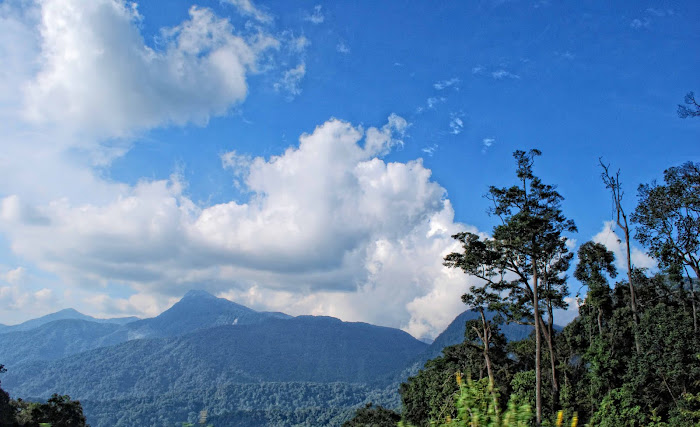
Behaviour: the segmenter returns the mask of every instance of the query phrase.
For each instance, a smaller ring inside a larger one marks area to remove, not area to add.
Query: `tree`
[[[44,424],[48,424],[52,427],[88,427],[84,416],[82,407],[79,401],[71,400],[70,396],[64,395],[53,394],[45,404],[30,404],[26,407],[30,412],[29,416],[35,423]]]
[[[11,405],[10,400],[9,394],[0,387],[0,426],[11,426],[15,424],[15,408]],[[0,364],[0,374],[7,372],[4,365]]]
[[[625,240],[626,256],[628,279],[628,283],[630,291],[630,306],[635,327],[635,346],[637,354],[641,352],[641,347],[639,337],[637,330],[639,326],[639,315],[637,307],[637,301],[633,279],[631,258],[630,231],[626,214],[622,204],[623,192],[620,180],[620,172],[619,170],[612,176],[609,171],[609,165],[605,165],[600,158],[599,163],[603,170],[601,176],[606,188],[610,190],[614,207],[617,225],[623,232]]]
[[[604,310],[610,307],[610,288],[605,273],[613,278],[616,277],[617,273],[614,263],[614,254],[601,244],[592,242],[586,242],[578,249],[578,256],[579,262],[576,267],[574,277],[588,287],[588,294],[586,300],[593,308],[597,309],[597,323],[600,337],[604,336],[602,323]]]
[[[670,168],[664,171],[664,185],[653,183],[640,185],[638,189],[639,204],[630,219],[638,225],[635,236],[638,241],[648,249],[651,256],[657,260],[661,268],[670,268],[681,265],[691,268],[696,278],[687,277],[691,295],[694,330],[697,335],[698,326],[695,290],[695,283],[700,276],[700,163],[688,162],[680,166]]]
[[[495,382],[489,352],[492,337],[491,324],[485,317],[484,310],[497,308],[500,299],[498,294],[490,291],[489,286],[495,273],[495,264],[499,256],[498,252],[493,250],[491,241],[482,242],[476,234],[466,232],[456,234],[452,237],[462,242],[463,253],[452,253],[447,255],[444,260],[444,265],[451,268],[460,268],[467,273],[485,280],[483,286],[470,286],[470,292],[462,295],[462,300],[468,308],[479,312],[481,321],[480,327],[473,324],[468,326],[467,330],[475,333],[481,344],[485,363],[490,381],[495,386]]]
[[[374,406],[369,402],[366,406],[357,410],[353,418],[343,423],[341,427],[395,427],[401,419],[400,415],[394,411],[385,408],[381,406]]]
[[[541,334],[551,343],[554,334],[547,334],[542,317],[542,298],[552,306],[565,306],[563,299],[567,292],[562,277],[570,259],[563,232],[576,232],[575,223],[563,215],[560,205],[563,198],[552,185],[545,184],[533,174],[534,158],[542,153],[538,150],[523,151],[519,150],[513,154],[517,164],[516,174],[519,184],[504,188],[491,187],[486,197],[494,204],[489,213],[499,218],[501,223],[493,228],[492,239],[485,239],[479,244],[472,234],[462,233],[452,236],[462,242],[464,252],[450,254],[445,259],[446,265],[463,268],[465,272],[485,280],[493,291],[505,294],[501,307],[508,321],[527,322],[535,326],[536,418],[538,425],[542,420]],[[556,383],[556,367],[552,358],[552,379]]]
[[[692,91],[685,96],[684,101],[686,105],[678,105],[677,113],[680,118],[695,117],[700,116],[700,105],[696,100]]]

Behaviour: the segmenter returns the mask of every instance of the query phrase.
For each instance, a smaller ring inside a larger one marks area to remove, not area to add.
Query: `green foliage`
[[[455,415],[443,414],[430,420],[429,425],[436,427],[521,427],[530,426],[532,414],[529,404],[517,404],[511,399],[507,404],[505,411],[501,411],[499,401],[499,393],[486,378],[478,381],[472,381],[469,377],[463,382],[460,372],[456,374],[457,391],[455,393],[455,407],[456,411]],[[409,421],[402,421],[398,426],[405,427],[413,426]]]
[[[593,416],[590,421],[592,425],[602,427],[608,427],[629,426],[631,427],[644,425],[647,419],[641,407],[637,402],[632,392],[629,387],[624,387],[611,390],[602,400],[599,409]]]
[[[368,403],[365,407],[358,409],[353,418],[343,423],[342,427],[395,427],[402,417],[396,412],[385,408],[381,406],[373,406],[372,403]]]
[[[456,373],[462,372],[471,377],[488,381],[482,347],[476,341],[474,335],[470,336],[470,328],[466,327],[466,340],[461,344],[444,348],[442,356],[427,362],[424,368],[400,386],[400,390],[403,407],[402,415],[404,420],[416,426],[427,426],[431,419],[439,419],[448,416],[455,417],[457,413],[455,399],[458,394],[459,387],[455,380]],[[510,382],[512,360],[508,357],[506,342],[497,325],[492,325],[494,337],[490,353],[496,384],[507,390]],[[468,327],[471,321],[478,326],[482,322],[478,320],[471,320],[466,323]]]

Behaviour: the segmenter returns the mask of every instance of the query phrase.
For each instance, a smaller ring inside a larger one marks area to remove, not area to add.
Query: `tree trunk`
[[[600,339],[603,335],[602,328],[602,321],[603,311],[601,307],[598,307],[598,313],[597,320],[599,332]]]
[[[495,383],[495,379],[492,368],[490,359],[489,352],[491,333],[490,325],[487,322],[482,308],[479,309],[481,317],[483,329],[483,337],[482,341],[483,345],[483,351],[485,363],[489,379],[489,389],[497,412],[499,411],[498,406],[498,399],[496,394]]]
[[[536,361],[535,359],[536,381],[535,389],[536,395],[536,424],[537,426],[541,425],[542,419],[541,373],[541,334],[540,321],[538,291],[538,285],[537,264],[535,259],[532,260],[533,270],[533,313],[535,320],[535,327]]]
[[[641,346],[639,336],[639,318],[636,301],[635,290],[633,285],[632,274],[631,253],[629,231],[626,216],[622,211],[622,215],[624,222],[624,227],[618,220],[618,224],[623,231],[624,231],[627,254],[626,252],[627,260],[628,280],[630,291],[631,307],[634,323],[634,329],[635,345],[637,354],[641,354]]]
[[[479,311],[480,311],[483,329],[483,340],[482,338],[483,346],[483,352],[489,380],[492,386],[495,386],[495,381],[494,376],[492,370],[491,363],[489,355],[490,337],[490,328],[487,324],[483,310],[481,307]]]
[[[550,363],[552,379],[553,405],[558,405],[559,389],[559,383],[556,368],[556,356],[554,352],[554,340],[555,332],[553,326],[553,312],[551,304],[547,303],[548,317],[548,324],[546,330],[548,330],[546,337],[549,353],[550,351]]]
[[[696,297],[695,293],[693,280],[688,276],[689,283],[691,294],[691,300],[693,316],[694,333],[697,337],[698,331],[697,314],[696,301]],[[696,280],[700,280],[700,267],[694,264],[690,266],[692,267],[696,275]],[[686,272],[687,275],[687,269]]]

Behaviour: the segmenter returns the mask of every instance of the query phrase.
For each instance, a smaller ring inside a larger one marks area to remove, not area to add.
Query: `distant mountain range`
[[[21,323],[22,324],[7,326],[9,325],[0,325],[0,333],[23,331],[27,331],[58,320],[65,320],[69,319],[74,320],[83,320],[98,323],[123,325],[140,319],[136,317],[129,317],[102,319],[97,318],[83,314],[71,308],[63,310]]]
[[[192,421],[194,415],[204,408],[223,425],[286,425],[294,420],[312,425],[338,425],[352,413],[352,408],[370,401],[389,406],[398,406],[397,385],[446,347],[463,341],[465,321],[477,315],[468,311],[461,314],[429,345],[400,330],[363,323],[343,322],[335,318],[319,316],[291,316],[281,313],[259,312],[202,291],[190,291],[177,303],[157,317],[140,320],[135,318],[97,319],[69,309],[0,330],[0,361],[9,369],[2,379],[3,387],[14,397],[45,399],[53,393],[67,394],[83,402],[89,423],[94,426],[131,425],[161,425],[165,422]],[[508,339],[523,339],[531,330],[522,325],[508,325],[502,328]]]

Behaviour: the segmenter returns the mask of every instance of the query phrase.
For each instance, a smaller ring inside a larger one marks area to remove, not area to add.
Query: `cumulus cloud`
[[[246,75],[256,70],[257,57],[261,52],[278,44],[274,38],[258,33],[246,39],[236,33],[228,20],[217,17],[211,10],[194,6],[189,11],[189,19],[175,27],[161,29],[159,49],[146,46],[138,26],[141,18],[134,4],[115,0],[98,0],[87,2],[75,0],[42,2],[39,28],[41,36],[40,69],[26,88],[26,115],[35,122],[57,124],[101,137],[124,136],[136,130],[149,128],[164,124],[206,123],[210,116],[225,114],[232,105],[243,100],[247,93]]]
[[[88,302],[106,312],[153,314],[168,304],[156,304],[154,295],[176,296],[194,286],[233,296],[262,308],[307,313],[336,315],[348,320],[361,320],[401,327],[418,336],[433,336],[463,309],[458,297],[467,289],[467,276],[446,270],[441,264],[443,255],[457,248],[450,235],[466,226],[453,223],[454,213],[442,187],[430,179],[431,173],[419,160],[402,163],[386,163],[380,157],[399,145],[410,124],[393,113],[384,126],[364,129],[336,119],[329,120],[310,133],[300,136],[299,145],[271,158],[252,158],[232,152],[221,155],[222,166],[232,171],[251,196],[246,203],[229,202],[205,207],[196,206],[183,192],[184,184],[176,174],[167,180],[141,182],[108,203],[73,204],[66,198],[38,206],[28,205],[17,196],[5,197],[0,205],[0,228],[16,253],[70,283],[86,288],[113,283],[125,284],[138,293],[141,302],[93,295]],[[432,304],[452,300],[448,306]],[[368,300],[377,307],[367,307]]]
[[[204,288],[255,306],[298,314],[323,314],[399,327],[419,336],[433,336],[464,308],[458,300],[469,284],[466,275],[442,267],[442,256],[457,247],[450,235],[467,227],[455,222],[451,204],[420,159],[402,163],[384,161],[381,156],[402,145],[410,123],[393,113],[383,126],[364,128],[333,118],[300,138],[298,144],[275,156],[263,158],[233,151],[221,154],[221,164],[247,199],[211,205],[194,203],[186,193],[187,184],[177,173],[164,180],[144,179],[133,185],[103,179],[93,166],[107,164],[130,149],[130,137],[150,128],[204,122],[242,102],[248,94],[247,77],[260,70],[263,53],[280,46],[280,42],[255,27],[253,33],[240,33],[209,9],[192,7],[185,22],[159,32],[157,44],[149,45],[140,32],[141,15],[133,4],[115,0],[57,0],[34,3],[7,2],[0,5],[0,116],[0,232],[10,251],[29,266],[0,269],[0,314],[5,319],[29,313],[43,314],[82,302],[92,315],[154,315],[168,307],[189,288]],[[285,74],[277,90],[296,95],[307,68],[303,60]],[[302,53],[309,40],[297,38],[281,47]],[[463,127],[461,116],[453,116],[454,126]],[[243,11],[253,3],[234,2]]]
[[[602,230],[592,238],[593,241],[604,245],[615,254],[617,268],[621,271],[626,271],[627,267],[626,263],[627,251],[623,241],[623,237],[618,236],[616,229],[617,227],[614,221],[606,221],[603,226]],[[656,261],[638,248],[632,245],[631,256],[633,267],[638,268],[656,268]]]

